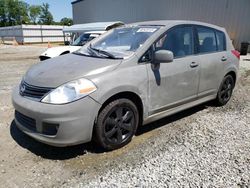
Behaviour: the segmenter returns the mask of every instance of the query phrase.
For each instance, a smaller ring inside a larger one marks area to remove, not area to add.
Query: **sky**
[[[54,18],[54,21],[59,21],[62,19],[60,18],[67,17],[72,18],[72,6],[71,4],[72,0],[22,0],[25,2],[31,5],[42,5],[42,3],[48,3],[50,5],[50,9],[49,9],[52,14]]]

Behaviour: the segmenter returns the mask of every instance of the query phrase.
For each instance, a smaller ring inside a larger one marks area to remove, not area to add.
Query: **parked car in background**
[[[43,143],[56,146],[65,146],[88,142],[92,140],[96,141],[99,145],[108,150],[120,148],[130,142],[138,127],[210,100],[215,100],[218,105],[225,105],[230,99],[237,79],[239,64],[239,53],[234,48],[225,29],[217,26],[200,22],[186,21],[152,21],[131,24],[111,30],[84,46],[78,51],[64,56],[51,59],[35,65],[28,70],[20,84],[13,92],[12,98],[15,111],[15,121],[18,127],[26,134]]]
[[[62,55],[68,54],[78,50],[85,44],[95,38],[99,36],[105,32],[113,28],[118,27],[122,25],[124,25],[125,24],[119,21],[115,21],[117,22],[100,22],[84,24],[79,24],[68,27],[67,27],[63,29],[64,37],[65,38],[70,35],[70,41],[65,41],[66,46],[61,46],[50,48],[49,48],[39,56],[40,60],[42,61],[47,59],[56,57]]]

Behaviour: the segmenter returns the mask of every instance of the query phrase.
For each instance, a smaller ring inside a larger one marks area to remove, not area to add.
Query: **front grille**
[[[23,81],[22,82],[20,85],[20,95],[28,97],[37,99],[38,100],[42,99],[44,96],[46,94],[51,91],[52,88],[48,88],[35,86],[30,85]]]
[[[15,117],[18,122],[23,126],[30,130],[35,132],[36,130],[36,121],[33,119],[29,117],[24,115],[17,111],[15,111]]]

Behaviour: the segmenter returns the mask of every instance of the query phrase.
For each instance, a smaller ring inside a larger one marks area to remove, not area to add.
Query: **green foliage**
[[[49,10],[49,5],[48,3],[44,3],[41,5],[30,5],[21,0],[0,0],[0,27],[17,25],[24,24],[44,24],[49,25],[53,24],[58,25],[66,25],[68,26],[73,24],[73,20],[69,18],[62,18],[60,22],[55,22],[51,13]]]
[[[42,6],[38,5],[34,5],[30,6],[28,4],[21,0],[0,0],[0,27],[6,26],[10,26],[24,24],[38,24],[36,23],[50,25],[54,23],[52,14],[49,10],[49,4],[47,3],[42,5]]]
[[[60,21],[61,25],[69,26],[73,25],[73,20],[70,18],[65,17],[64,19],[63,17]]]
[[[17,13],[17,17],[19,21],[17,24],[26,24],[30,23],[30,18],[28,13],[29,11],[29,4],[26,3],[21,1],[18,1],[19,12],[18,10]]]
[[[0,26],[7,26],[23,24],[29,23],[30,21],[29,17],[28,12],[29,5],[26,3],[22,1],[16,0],[0,0]]]
[[[6,1],[4,0],[0,0],[0,24],[1,28],[3,26],[8,26],[6,25],[7,19],[7,15],[6,11],[7,13],[6,6]]]
[[[47,3],[43,3],[43,5],[41,7],[41,11],[40,18],[39,22],[46,25],[51,25],[53,22],[53,17],[49,10],[49,4]]]
[[[33,5],[29,7],[29,15],[31,20],[33,24],[37,24],[38,18],[40,17],[41,11],[41,6],[39,5]]]

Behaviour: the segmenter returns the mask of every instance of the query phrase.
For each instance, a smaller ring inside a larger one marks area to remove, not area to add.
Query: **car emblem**
[[[20,88],[20,94],[22,95],[24,92],[26,88],[25,89],[25,85],[22,84]]]

